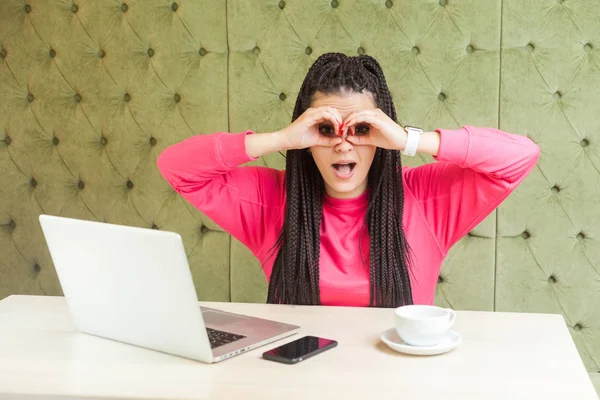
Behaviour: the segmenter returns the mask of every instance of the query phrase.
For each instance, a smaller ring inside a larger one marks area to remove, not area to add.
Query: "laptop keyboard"
[[[211,350],[212,349],[228,344],[241,339],[245,338],[246,336],[235,334],[228,332],[221,331],[210,328],[206,328],[211,346]]]

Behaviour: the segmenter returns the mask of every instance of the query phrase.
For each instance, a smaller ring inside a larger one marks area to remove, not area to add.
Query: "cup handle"
[[[448,328],[452,327],[454,323],[456,318],[456,314],[455,311],[449,308],[446,308],[447,313],[448,311],[449,317]]]

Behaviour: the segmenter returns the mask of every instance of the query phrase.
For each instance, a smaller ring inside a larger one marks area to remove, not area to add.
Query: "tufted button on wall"
[[[16,228],[16,223],[12,218],[9,222],[8,226],[13,230]]]
[[[104,50],[100,49],[98,52],[98,57],[100,58],[104,58],[106,54]]]
[[[33,188],[37,187],[37,183],[36,179],[32,177],[30,180],[30,184]]]
[[[147,55],[150,57],[153,57],[154,55],[154,50],[151,48],[150,47],[147,51]]]
[[[580,324],[578,323],[574,325],[573,329],[576,331],[581,331],[583,328],[584,327]]]
[[[4,49],[0,50],[0,57],[2,58],[6,58],[7,56],[7,50],[3,48]]]
[[[448,1],[446,0],[439,0],[439,5],[443,7],[445,7],[448,3]]]
[[[27,97],[27,101],[30,103],[32,103],[34,100],[35,99],[33,94],[31,93],[29,93]]]
[[[151,229],[153,229],[158,230],[159,228],[154,222],[151,227]]]
[[[83,181],[79,180],[77,186],[79,190],[83,190],[85,187],[85,183]]]
[[[39,273],[41,270],[41,266],[37,263],[36,262],[33,266],[33,269],[35,273]]]
[[[526,49],[530,52],[533,52],[535,48],[535,46],[531,43],[530,43],[526,45]]]
[[[128,93],[127,92],[124,96],[124,98],[125,102],[129,102],[131,99],[131,95]]]
[[[9,137],[11,136],[6,135],[4,140],[7,145],[10,145],[12,141],[13,140]]]
[[[583,46],[584,50],[584,51],[589,52],[593,49],[593,46],[589,43],[587,43]]]
[[[530,237],[530,233],[528,231],[524,231],[521,235],[522,238],[525,239],[529,239]]]
[[[286,5],[285,1],[281,0],[280,2],[279,0],[278,7],[283,10],[284,9]]]
[[[558,4],[562,4],[564,1],[565,0],[556,0]]]
[[[151,137],[149,141],[151,146],[155,146],[157,144],[157,140],[153,137]]]
[[[123,12],[127,12],[128,10],[128,5],[126,3],[122,3],[120,7],[121,11]]]
[[[561,189],[560,188],[559,186],[555,185],[551,188],[551,191],[556,194],[557,193],[559,193]]]
[[[391,8],[393,5],[393,1],[391,0],[386,0],[385,5],[387,8]]]
[[[202,235],[206,235],[209,231],[209,228],[205,226],[201,226],[200,230]]]
[[[553,284],[557,282],[556,276],[552,275],[548,278],[548,283]]]
[[[54,49],[50,49],[49,54],[50,57],[53,58],[56,56],[56,51]]]
[[[411,50],[411,51],[413,55],[417,55],[420,54],[420,49],[416,46],[414,46]]]
[[[285,101],[287,97],[285,94],[286,93],[280,93],[279,98],[281,101]]]
[[[27,4],[25,4],[25,8],[24,8],[26,13],[31,13],[32,9],[31,5]]]
[[[258,55],[260,52],[260,48],[257,46],[255,46],[252,51],[255,55]]]
[[[208,53],[206,49],[202,48],[199,49],[199,54],[200,56],[204,56]]]
[[[447,97],[446,96],[444,93],[442,93],[438,94],[438,97],[437,97],[439,101],[445,101]]]
[[[103,136],[102,136],[100,140],[100,144],[103,146],[106,146],[107,144],[107,138]]]
[[[333,8],[337,8],[339,4],[337,0],[332,0],[331,3],[331,7]]]
[[[560,99],[562,97],[562,93],[560,91],[556,91],[553,95],[553,98],[556,100]]]
[[[75,96],[75,100],[78,104],[79,103],[82,101],[82,97],[78,92]]]
[[[589,141],[587,139],[583,139],[580,141],[580,145],[583,147],[587,147],[589,145]]]
[[[585,239],[585,234],[582,232],[581,232],[577,234],[576,239],[580,241]]]
[[[311,47],[306,47],[305,50],[305,54],[308,55],[312,54],[312,50],[313,51]]]
[[[79,8],[77,4],[73,4],[71,8],[71,10],[73,13],[77,13],[79,10]]]
[[[469,54],[473,53],[474,51],[474,47],[472,45],[468,45],[466,48],[466,52]]]
[[[361,55],[365,54],[365,49],[362,47],[358,47],[357,52],[357,53]]]
[[[443,283],[444,281],[444,280],[443,276],[439,275],[441,276],[438,276],[438,284]]]
[[[180,95],[176,93],[177,94],[174,94],[173,98],[176,103],[179,103],[181,99]]]
[[[54,136],[56,137],[53,137],[52,142],[56,147],[58,145],[60,141],[59,141],[58,137]]]
[[[132,189],[134,186],[133,182],[130,180],[128,180],[126,186],[127,184],[127,188],[129,189]]]
[[[177,11],[179,7],[178,3],[174,2],[173,2],[171,7],[173,11]]]

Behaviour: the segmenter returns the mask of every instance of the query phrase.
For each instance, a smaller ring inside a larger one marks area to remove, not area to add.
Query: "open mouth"
[[[339,162],[341,163],[336,163],[332,165],[334,169],[338,172],[339,175],[346,176],[351,174],[356,166],[356,162]]]

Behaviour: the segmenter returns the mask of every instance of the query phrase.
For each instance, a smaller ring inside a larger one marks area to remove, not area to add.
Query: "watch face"
[[[418,128],[411,126],[406,126],[405,129],[410,130],[417,132],[421,132],[423,131],[419,128]]]

